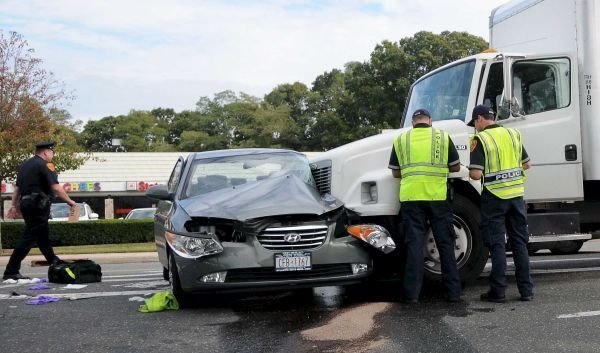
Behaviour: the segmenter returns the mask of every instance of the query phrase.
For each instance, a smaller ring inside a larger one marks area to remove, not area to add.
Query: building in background
[[[105,199],[113,199],[113,211],[112,218],[120,218],[125,216],[133,208],[153,207],[153,201],[145,197],[145,192],[149,186],[167,183],[173,167],[180,156],[187,157],[187,152],[160,153],[152,152],[132,152],[128,153],[118,152],[107,152],[105,153],[96,153],[78,169],[63,172],[59,174],[59,181],[66,192],[77,202],[86,202],[102,218],[111,218],[111,216],[105,214]],[[7,210],[6,203],[9,203],[13,190],[13,184],[3,182],[1,186],[1,195],[5,209]]]

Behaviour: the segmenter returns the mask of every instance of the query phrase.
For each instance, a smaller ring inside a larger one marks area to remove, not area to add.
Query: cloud
[[[31,0],[5,0],[0,3],[0,29],[14,30],[24,35],[48,69],[52,71],[76,92],[77,98],[69,110],[75,118],[96,119],[109,115],[125,114],[130,109],[151,109],[158,106],[171,107],[177,110],[192,109],[199,96],[209,96],[226,89],[241,91],[261,97],[278,84],[297,81],[310,85],[316,76],[351,61],[367,61],[375,45],[383,40],[396,41],[422,30],[438,33],[444,30],[464,31],[487,38],[488,17],[492,9],[503,2],[499,0],[475,2],[469,0],[413,2],[393,0],[370,1],[348,0],[246,0],[208,1],[174,0],[121,1]]]

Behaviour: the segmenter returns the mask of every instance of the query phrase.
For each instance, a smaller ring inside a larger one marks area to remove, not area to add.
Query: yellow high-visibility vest
[[[485,155],[485,160],[483,180],[483,186],[494,195],[502,199],[509,199],[524,196],[524,172],[522,166],[522,155],[523,147],[521,133],[517,130],[509,128],[497,127],[498,128],[487,129],[476,134],[473,138],[477,138],[481,142]]]
[[[396,137],[394,141],[394,147],[399,163],[401,175],[399,201],[439,201],[446,200],[447,194],[447,179],[449,172],[448,165],[449,135],[444,131],[430,127],[414,128]]]

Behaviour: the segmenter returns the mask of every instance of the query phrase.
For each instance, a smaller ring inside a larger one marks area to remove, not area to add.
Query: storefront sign
[[[69,192],[86,192],[101,191],[101,186],[100,182],[74,182],[70,183],[63,183],[62,186],[64,190],[68,193]]]
[[[76,193],[113,192],[120,192],[124,191],[141,192],[145,192],[150,187],[156,185],[165,184],[164,182],[150,181],[138,181],[116,182],[101,182],[86,181],[82,182],[67,182],[61,183],[62,188],[68,193],[78,192]],[[14,185],[7,183],[1,183],[1,194],[11,194],[14,190]]]

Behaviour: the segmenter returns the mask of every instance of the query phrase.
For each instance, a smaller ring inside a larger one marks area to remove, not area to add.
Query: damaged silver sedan
[[[156,186],[147,191],[147,196],[159,200],[155,218],[155,238],[160,261],[164,268],[165,278],[170,280],[173,292],[180,301],[190,299],[189,294],[206,292],[308,287],[323,285],[351,284],[367,277],[373,269],[369,247],[389,253],[395,246],[389,234],[384,228],[374,225],[352,224],[350,214],[339,201],[329,194],[319,194],[307,159],[303,154],[288,150],[266,149],[238,149],[192,153],[186,159],[180,158],[176,164],[167,185]]]

